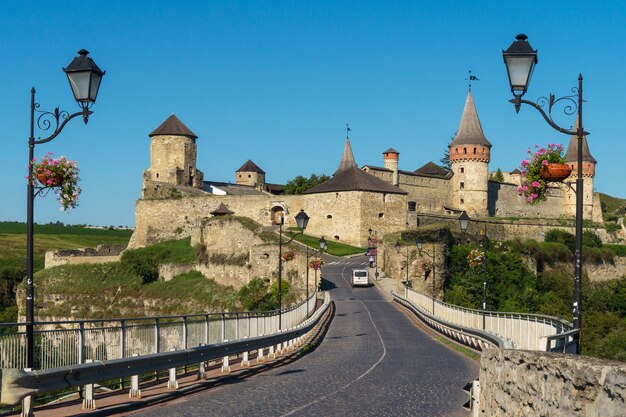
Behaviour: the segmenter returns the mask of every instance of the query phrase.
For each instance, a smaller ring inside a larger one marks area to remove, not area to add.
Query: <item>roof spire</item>
[[[349,168],[357,166],[354,157],[350,142],[349,135],[350,129],[347,124],[346,131],[347,135],[343,153],[342,158],[338,167],[334,174],[335,175]]]
[[[468,145],[481,145],[491,147],[490,143],[485,137],[474,103],[472,93],[470,88],[467,98],[460,124],[455,138],[449,146]]]

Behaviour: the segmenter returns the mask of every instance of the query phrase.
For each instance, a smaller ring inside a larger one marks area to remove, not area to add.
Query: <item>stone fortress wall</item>
[[[488,349],[481,353],[480,384],[480,416],[491,417],[527,416],[580,417],[624,416],[626,408],[626,364],[575,355],[531,351]]]

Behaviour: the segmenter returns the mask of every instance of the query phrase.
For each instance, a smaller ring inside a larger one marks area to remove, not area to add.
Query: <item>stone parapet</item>
[[[491,417],[522,417],[539,416],[562,417],[595,417],[624,416],[626,404],[626,364],[581,356],[553,353],[513,350],[489,349],[481,354],[480,383],[480,416]]]

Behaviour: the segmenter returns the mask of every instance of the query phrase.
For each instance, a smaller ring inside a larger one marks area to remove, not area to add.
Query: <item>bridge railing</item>
[[[232,312],[170,316],[131,318],[121,318],[101,320],[79,320],[36,322],[34,326],[34,335],[35,369],[48,369],[84,363],[87,359],[103,361],[184,349],[198,346],[202,343],[206,345],[277,333],[279,319],[278,310],[267,312]],[[26,336],[24,323],[0,323],[0,368],[16,368],[21,369],[26,367]],[[313,293],[309,299],[282,310],[282,328],[291,328],[300,323],[307,317],[307,312],[314,312],[317,294]]]
[[[531,314],[487,311],[484,314],[484,330],[483,326],[483,311],[461,307],[435,300],[433,305],[432,297],[409,288],[405,288],[405,297],[431,315],[444,321],[468,328],[486,331],[506,340],[510,340],[515,349],[536,350],[553,350],[571,342],[571,338],[576,336],[571,323],[559,318],[542,315]],[[565,341],[557,341],[563,337]]]

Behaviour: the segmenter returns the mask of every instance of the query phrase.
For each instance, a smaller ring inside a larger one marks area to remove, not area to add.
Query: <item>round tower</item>
[[[587,141],[586,136],[582,137],[582,168],[583,190],[583,218],[598,221],[595,217],[601,216],[601,213],[594,213],[593,206],[593,191],[595,172],[597,162],[590,152]],[[572,174],[563,182],[566,184],[565,193],[564,214],[568,216],[575,216],[576,212],[576,181],[578,173],[578,137],[572,134],[565,156],[566,163],[572,168]],[[577,122],[574,131],[578,128]]]
[[[261,189],[265,186],[265,172],[253,162],[251,160],[247,160],[236,172],[236,184],[239,185],[249,186]]]
[[[482,129],[474,103],[470,88],[458,131],[454,139],[449,146],[449,158],[454,175],[451,179],[451,191],[452,205],[460,210],[464,210],[471,214],[482,216],[488,216],[488,183],[490,154],[491,144],[486,138]]]
[[[384,162],[384,167],[392,171],[392,184],[397,186],[399,183],[398,165],[399,161],[399,152],[392,148],[390,148],[383,152]]]
[[[152,181],[163,182],[175,185],[202,188],[203,184],[203,173],[197,170],[196,165],[197,150],[196,145],[197,136],[180,121],[173,113],[171,116],[149,135],[151,139],[150,148],[150,166],[144,173],[144,181]]]

